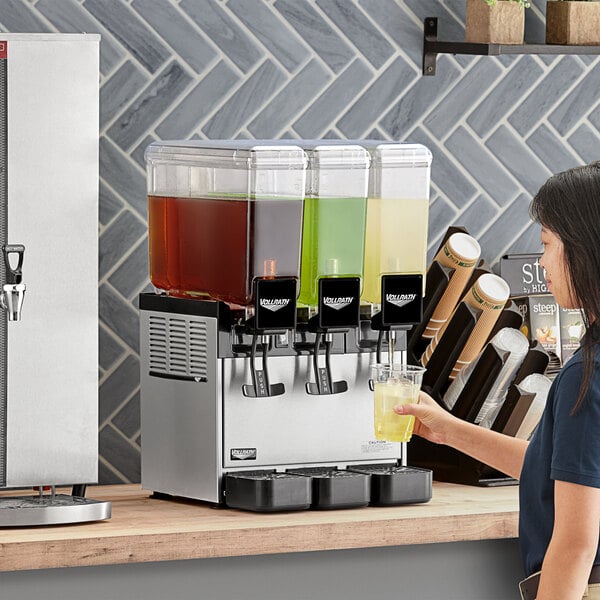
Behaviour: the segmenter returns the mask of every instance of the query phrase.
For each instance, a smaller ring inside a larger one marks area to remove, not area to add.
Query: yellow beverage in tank
[[[426,265],[429,201],[424,198],[394,199],[369,198],[367,202],[363,290],[361,301],[381,304],[381,274],[425,274]]]
[[[396,405],[403,404],[416,403],[419,395],[420,386],[406,382],[388,381],[386,382],[376,382],[374,386],[374,415],[375,435],[376,439],[397,442],[408,442],[411,438],[414,425],[414,415],[397,415],[393,409]]]

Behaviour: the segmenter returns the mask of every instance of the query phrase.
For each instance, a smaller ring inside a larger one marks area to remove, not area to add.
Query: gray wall
[[[2,597],[12,600],[29,600],[38,597],[48,600],[74,600],[82,597],[86,600],[163,600],[168,597],[177,600],[364,600],[370,598],[388,598],[397,600],[515,600],[518,596],[517,583],[523,576],[516,539],[327,551],[131,564],[9,572],[0,572],[0,586]]]
[[[485,258],[493,264],[504,252],[539,250],[537,229],[528,222],[527,208],[531,195],[551,173],[600,158],[600,59],[596,56],[439,57],[437,77],[421,77],[422,25],[425,16],[439,16],[440,39],[464,39],[465,0],[95,0],[1,0],[0,29],[9,32],[101,32],[100,183],[100,478],[101,482],[139,482],[139,403],[137,294],[148,287],[145,188],[143,153],[149,141],[172,138],[371,137],[424,143],[433,151],[430,233],[430,253],[449,224],[462,224],[481,241]],[[543,42],[545,0],[534,0],[534,7],[527,11],[527,40]]]

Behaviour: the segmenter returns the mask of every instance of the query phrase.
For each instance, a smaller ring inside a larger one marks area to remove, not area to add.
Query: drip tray
[[[332,468],[316,468],[292,469],[287,472],[312,478],[312,501],[311,508],[320,509],[352,508],[366,506],[370,500],[370,478],[368,474]]]
[[[375,465],[347,466],[349,471],[370,475],[371,479],[371,505],[396,505],[428,502],[432,496],[432,471],[420,468],[385,464],[377,464]]]
[[[111,503],[85,498],[59,494],[59,495],[0,497],[0,527],[23,527],[80,523],[109,519],[111,515]]]
[[[280,473],[266,470],[225,474],[225,502],[228,507],[263,512],[295,510],[301,510],[309,508],[311,504],[311,488],[310,479],[304,476],[287,473]]]

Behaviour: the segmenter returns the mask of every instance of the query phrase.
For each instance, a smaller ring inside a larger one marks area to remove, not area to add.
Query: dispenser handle
[[[258,334],[254,334],[253,337],[250,358],[250,366],[252,377],[252,384],[242,384],[242,391],[245,397],[267,397],[281,395],[285,393],[285,387],[283,383],[270,384],[267,367],[268,348],[269,344],[268,340],[263,340],[262,370],[257,369],[255,362],[258,338]]]
[[[21,244],[6,244],[2,246],[3,255],[6,271],[6,284],[20,284],[22,280],[22,268],[24,256],[25,246]],[[9,256],[11,254],[18,254],[18,262],[15,268],[11,267]]]
[[[319,358],[321,338],[322,334],[317,333],[315,337],[315,343],[313,353],[313,368],[316,382],[306,382],[305,387],[306,393],[310,395],[328,395],[342,393],[348,391],[348,385],[345,380],[333,381],[331,374],[330,358],[331,340],[325,342],[326,351],[325,356],[325,367],[319,367]]]

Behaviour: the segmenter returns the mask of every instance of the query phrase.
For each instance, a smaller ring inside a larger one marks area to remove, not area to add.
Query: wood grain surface
[[[355,509],[326,511],[309,510],[279,513],[255,513],[216,507],[193,501],[155,499],[137,485],[88,487],[87,497],[112,501],[112,518],[107,521],[85,524],[28,528],[5,528],[0,530],[0,571],[98,565],[296,552],[510,538],[517,537],[518,503],[518,488],[514,486],[491,488],[481,488],[434,482],[433,497],[430,503],[395,507],[367,507]]]

